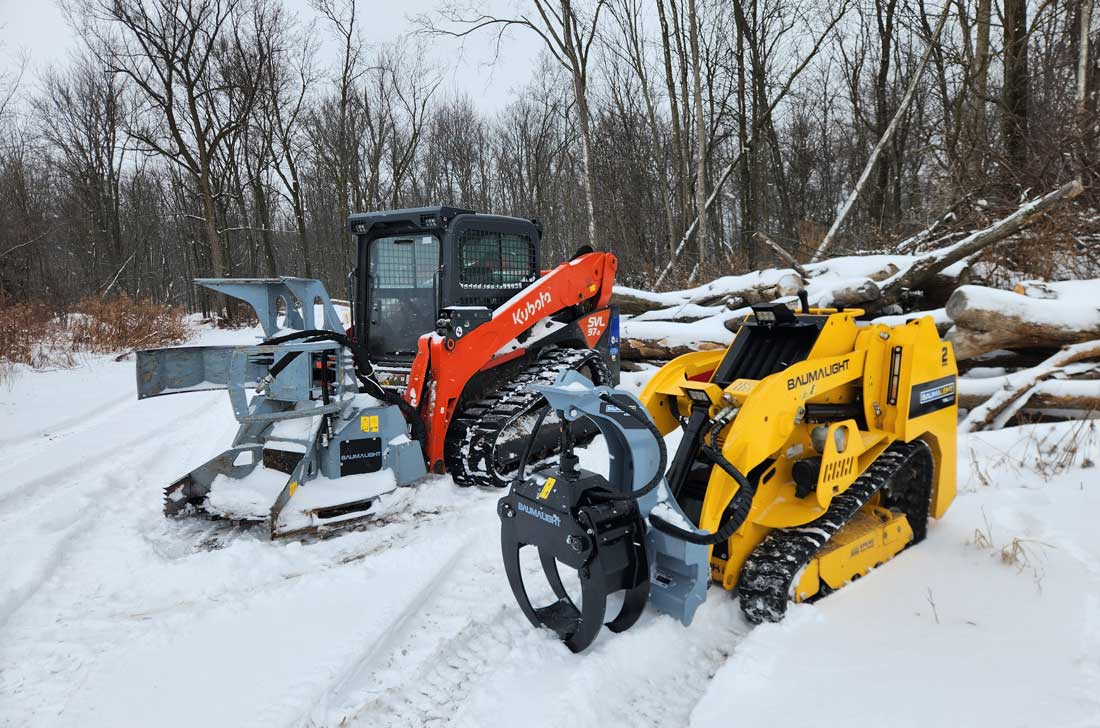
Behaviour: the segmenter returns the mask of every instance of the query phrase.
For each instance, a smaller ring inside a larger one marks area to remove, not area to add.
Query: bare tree
[[[114,34],[118,41],[106,44],[111,50],[106,60],[110,70],[127,78],[139,95],[140,105],[134,122],[127,131],[142,150],[175,164],[187,173],[200,201],[202,226],[210,258],[210,269],[215,276],[225,275],[230,265],[218,226],[215,159],[250,116],[258,85],[247,75],[262,67],[261,46],[254,46],[246,37],[249,19],[240,12],[241,0],[167,0],[153,5],[133,0],[86,0],[85,11],[107,25],[99,27],[105,39]],[[232,105],[225,91],[231,88],[242,88]]]
[[[533,0],[535,13],[519,15],[511,18],[500,18],[452,6],[444,9],[442,15],[449,22],[463,29],[455,30],[440,27],[431,18],[421,17],[421,24],[429,32],[462,38],[487,28],[496,29],[498,42],[505,31],[511,27],[521,27],[537,34],[550,54],[569,74],[572,82],[578,123],[581,137],[585,198],[588,217],[588,231],[593,245],[599,241],[595,202],[592,153],[591,111],[589,101],[589,80],[590,56],[602,13],[610,0],[594,0],[589,7],[580,8],[571,0]]]
[[[1004,16],[1004,73],[1001,106],[1001,123],[1006,158],[1013,173],[1018,175],[1023,172],[1027,159],[1029,135],[1029,100],[1030,96],[1028,64],[1028,21],[1026,0],[1003,0]]]
[[[266,41],[269,45],[262,81],[263,91],[260,100],[260,115],[266,128],[273,170],[281,182],[281,193],[290,205],[306,277],[312,277],[313,270],[306,216],[301,172],[307,150],[307,140],[305,136],[305,116],[308,89],[316,80],[313,61],[318,46],[312,25],[299,32],[292,29],[280,9],[272,19],[271,32]]]
[[[98,290],[109,289],[116,283],[126,264],[120,217],[121,197],[121,169],[124,159],[122,136],[127,104],[121,79],[105,71],[98,59],[101,53],[86,49],[75,57],[67,73],[50,69],[43,78],[42,92],[32,100],[32,105],[41,121],[44,137],[58,153],[59,170],[72,181],[72,190],[82,210],[85,224],[72,230],[74,234],[88,233],[89,259],[98,278]]]
[[[352,199],[354,183],[354,171],[356,167],[352,109],[356,92],[355,85],[363,71],[361,61],[362,45],[357,24],[357,4],[355,0],[311,0],[311,4],[328,22],[340,45],[340,60],[335,81],[337,91],[334,147],[331,155],[338,193],[338,236],[342,234],[353,203],[358,207],[362,205],[362,198]]]

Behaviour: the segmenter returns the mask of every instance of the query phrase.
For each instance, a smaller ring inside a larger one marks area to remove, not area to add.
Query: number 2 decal
[[[946,367],[948,364],[948,347],[944,346],[941,353],[941,365]]]

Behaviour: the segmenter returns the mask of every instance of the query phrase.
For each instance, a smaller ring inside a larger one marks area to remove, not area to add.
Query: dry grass
[[[62,346],[58,346],[56,335],[57,331],[56,313],[42,301],[24,302],[0,301],[0,374],[13,364],[24,364],[38,368],[54,366],[73,366],[73,354]]]
[[[190,333],[181,308],[161,305],[145,301],[135,301],[124,295],[108,298],[86,298],[79,303],[75,313],[69,316],[69,332],[74,350],[95,353],[108,353],[176,344],[186,340]]]
[[[1034,429],[1018,442],[1014,443],[1010,450],[995,448],[996,458],[983,460],[971,445],[970,450],[970,475],[986,488],[994,486],[999,476],[997,471],[1007,471],[1018,477],[1035,476],[1045,482],[1074,468],[1090,468],[1096,466],[1091,456],[1100,445],[1100,420],[1089,418],[1077,420],[1068,428]],[[985,442],[986,447],[991,447],[990,442]]]
[[[994,540],[993,525],[983,507],[982,512],[984,528],[976,528],[971,542],[976,548],[995,552],[1003,564],[1015,567],[1018,573],[1030,571],[1037,587],[1041,592],[1044,573],[1043,564],[1044,558],[1043,549],[1054,548],[1049,544],[1035,539],[1014,537],[1005,545],[998,547]]]
[[[79,354],[127,352],[140,348],[152,348],[180,343],[190,338],[191,332],[182,309],[141,301],[135,301],[124,295],[107,298],[85,298],[70,313],[61,313],[43,301],[27,302],[0,301],[0,379],[9,372],[13,365],[20,364],[39,369],[71,367],[75,365]]]

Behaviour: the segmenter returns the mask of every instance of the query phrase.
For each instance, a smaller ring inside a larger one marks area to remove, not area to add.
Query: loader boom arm
[[[411,370],[405,398],[413,406],[421,409],[428,432],[427,461],[434,470],[442,471],[445,436],[463,390],[474,374],[523,355],[525,348],[522,344],[510,351],[503,351],[508,344],[548,317],[577,304],[593,301],[592,311],[605,307],[610,298],[617,268],[617,258],[611,253],[590,252],[557,266],[494,311],[492,319],[459,337],[453,338],[431,333],[423,335],[418,342],[418,352]],[[494,352],[486,364],[486,352]]]

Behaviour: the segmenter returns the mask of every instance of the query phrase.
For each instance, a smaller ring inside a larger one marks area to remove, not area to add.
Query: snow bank
[[[1073,468],[1046,479],[1025,468],[1047,453],[1036,452],[1035,441],[1047,436],[1053,445],[1077,423],[1021,428],[963,437],[960,483],[964,491],[942,521],[933,524],[926,542],[901,554],[894,562],[816,604],[792,607],[785,622],[757,627],[742,640],[711,682],[691,717],[692,727],[728,726],[734,715],[739,725],[846,726],[879,716],[892,726],[982,726],[1093,725],[1100,714],[1100,619],[1100,540],[1095,539],[1095,518],[1100,509],[1100,491],[1090,471]],[[1083,447],[1093,459],[1100,453],[1100,437]],[[1019,543],[1015,562],[1002,559],[1002,549],[1011,549]],[[991,543],[974,543],[979,530]],[[970,480],[971,466],[983,472]]]

